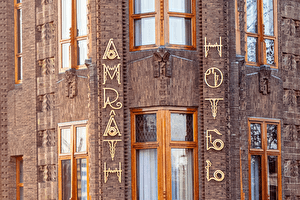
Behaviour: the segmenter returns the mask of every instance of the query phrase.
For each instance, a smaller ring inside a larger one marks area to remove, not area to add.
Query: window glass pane
[[[23,187],[19,187],[20,195],[20,200],[24,200],[24,192]]]
[[[77,194],[78,200],[87,200],[87,160],[85,159],[77,159]]]
[[[155,17],[151,17],[147,18],[144,18],[137,20],[134,21],[135,27],[135,46],[137,46],[155,44]]]
[[[156,124],[156,114],[145,114],[143,115],[136,115],[136,142],[152,142],[157,141]]]
[[[273,0],[263,0],[263,14],[264,28],[264,32],[266,35],[270,35],[273,36],[274,34],[274,27],[273,10]]]
[[[191,13],[191,0],[169,0],[169,11],[174,12]]]
[[[170,44],[187,45],[191,45],[191,19],[189,19],[178,17],[169,17],[169,42]]]
[[[193,141],[193,115],[191,114],[187,114],[171,113],[171,140],[174,141]]]
[[[249,62],[257,62],[257,38],[253,37],[247,37],[247,58]]]
[[[18,45],[18,53],[22,53],[22,9],[18,9],[17,12],[17,29]]]
[[[72,1],[70,0],[62,0],[62,27],[61,25],[62,31],[62,39],[66,39],[70,38],[71,19],[72,14],[71,13],[72,5]]]
[[[134,13],[137,14],[144,13],[155,12],[155,1],[153,0],[135,0],[134,9]]]
[[[278,176],[277,171],[278,173],[277,156],[268,156],[268,190],[269,200],[278,200],[278,183],[277,185]]]
[[[266,59],[268,64],[273,65],[275,64],[274,55],[274,40],[266,39],[265,38],[266,48]]]
[[[269,124],[267,124],[267,135],[268,149],[277,149],[277,125]]]
[[[257,0],[247,0],[247,32],[256,33],[257,33]]]
[[[20,178],[19,183],[23,183],[23,160],[20,160],[19,163],[19,176]]]
[[[61,169],[62,175],[61,173],[62,185],[62,200],[69,200],[71,196],[71,160],[62,160],[61,163]]]
[[[262,148],[261,131],[261,124],[257,124],[253,123],[254,124],[250,124],[251,134],[251,148],[255,148],[258,149]]]
[[[193,172],[193,149],[171,149],[172,181],[172,199],[175,200],[190,200],[194,199],[193,195],[194,191],[194,177]]]
[[[262,185],[261,168],[261,156],[259,155],[252,155],[251,158],[251,200],[262,200]]]
[[[76,152],[85,152],[87,151],[86,144],[86,127],[77,127],[76,130]]]
[[[17,74],[18,72],[18,78],[17,76],[18,80],[22,80],[23,74],[22,61],[22,57],[18,57],[17,60],[18,58],[18,70]]]
[[[78,61],[77,65],[84,65],[85,63],[85,59],[87,59],[87,40],[80,40],[80,42],[79,40],[77,44],[78,46]]]
[[[70,153],[71,137],[70,133],[70,129],[61,129],[61,153]]]
[[[136,155],[137,163],[136,161],[137,173],[137,199],[142,200],[156,200],[158,199],[158,195],[157,174],[157,149],[141,149],[136,151]]]
[[[62,44],[62,68],[69,68],[70,66],[69,51],[70,43],[64,43],[66,44]]]
[[[80,36],[87,35],[87,4],[86,0],[77,0],[77,32],[78,30],[77,35]]]

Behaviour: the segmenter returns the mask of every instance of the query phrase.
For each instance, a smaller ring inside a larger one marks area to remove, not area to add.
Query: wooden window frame
[[[245,46],[246,54],[245,58],[247,66],[248,65],[255,66],[266,65],[270,65],[271,68],[278,68],[278,40],[277,15],[277,0],[273,0],[273,9],[274,31],[274,36],[272,36],[264,35],[263,13],[263,0],[257,0],[257,33],[255,33],[247,32],[247,0],[245,0],[245,34],[246,32],[245,41]],[[248,61],[248,57],[247,52],[248,52],[247,45],[247,37],[253,37],[257,38],[257,62],[252,62]],[[274,60],[275,64],[273,65],[267,63],[266,56],[266,45],[264,41],[265,39],[269,39],[274,40]]]
[[[20,162],[23,161],[23,157],[22,156],[18,156],[17,158],[16,156],[16,184],[17,196],[17,200],[20,200],[21,199],[20,194],[20,188],[24,188],[24,183],[22,182],[21,184],[20,179]],[[24,178],[24,174],[23,172],[23,176]]]
[[[199,196],[199,191],[198,187],[199,183],[198,176],[198,142],[197,109],[193,108],[167,108],[164,107],[160,108],[156,108],[134,109],[131,110],[131,147],[132,179],[132,199],[137,200],[137,183],[136,176],[137,178],[136,159],[136,150],[143,149],[157,149],[157,175],[158,181],[157,185],[158,189],[158,200],[167,199],[172,199],[172,185],[171,154],[171,148],[188,148],[193,149],[193,158],[194,190],[193,188],[194,196],[194,200],[198,200]],[[193,114],[193,121],[194,141],[171,141],[171,113]],[[135,125],[135,116],[141,114],[156,114],[157,124],[156,128],[157,132],[157,142],[136,142]]]
[[[70,160],[71,162],[71,196],[70,200],[74,200],[77,199],[77,169],[76,160],[79,159],[86,159],[87,165],[87,193],[88,199],[90,199],[89,190],[89,168],[88,147],[89,149],[88,142],[88,130],[87,121],[83,120],[85,121],[72,122],[68,123],[62,123],[58,124],[58,128],[59,132],[58,137],[58,176],[59,196],[59,200],[62,200],[62,173],[61,169],[62,165],[62,160]],[[88,151],[84,152],[76,153],[76,128],[79,127],[86,127],[86,150]],[[71,152],[68,154],[61,153],[61,135],[62,129],[70,129],[70,135],[71,139],[70,150]]]
[[[68,39],[62,39],[62,0],[59,0],[59,31],[59,60],[59,72],[64,72],[72,68],[78,69],[85,68],[87,67],[83,64],[84,65],[79,65],[77,64],[78,60],[78,47],[77,42],[82,40],[86,40],[88,44],[88,33],[85,35],[81,36],[77,36],[77,4],[76,6],[77,1],[76,0],[72,0],[71,18],[70,38]],[[62,55],[62,45],[68,43],[70,44],[69,49],[69,65],[71,66],[63,68],[62,65],[62,60],[63,62]],[[87,47],[88,49],[88,45],[87,43]]]
[[[261,157],[261,162],[262,192],[262,200],[268,200],[268,174],[267,169],[268,163],[267,156],[277,156],[277,167],[278,165],[277,170],[278,178],[277,176],[278,190],[278,200],[282,200],[282,194],[281,171],[281,127],[280,120],[271,119],[257,118],[249,118],[248,121],[248,146],[249,152],[248,156],[249,170],[249,199],[251,199],[251,156],[254,155],[260,155]],[[260,149],[255,149],[251,148],[251,129],[250,124],[251,124],[254,123],[261,124],[261,132],[262,148]],[[271,149],[267,149],[267,124],[270,124],[277,125],[277,145],[278,149],[277,150]]]
[[[130,32],[129,30],[130,42],[130,51],[136,51],[150,49],[154,49],[163,46],[170,48],[178,49],[195,50],[196,48],[196,0],[191,0],[191,13],[172,12],[168,11],[169,9],[169,0],[155,0],[155,12],[136,14],[134,12],[134,0],[129,0],[129,14],[130,18],[129,22]],[[192,45],[187,45],[169,44],[169,17],[174,17],[187,18],[191,19],[191,39]],[[147,45],[135,46],[135,40],[134,35],[135,31],[134,28],[134,20],[139,19],[145,18],[146,17],[155,17],[155,44]]]
[[[20,80],[18,77],[19,77],[19,67],[18,69],[19,63],[19,58],[21,58],[21,65],[23,69],[22,62],[22,48],[20,54],[18,51],[19,47],[18,43],[19,36],[21,37],[22,37],[22,33],[21,35],[19,31],[23,32],[21,31],[23,30],[18,30],[18,22],[20,19],[20,18],[22,19],[23,13],[22,15],[19,19],[17,14],[18,10],[22,10],[22,0],[21,3],[17,3],[17,0],[14,0],[14,44],[15,42],[14,47],[15,55],[14,53],[15,63],[15,84],[19,84],[22,83],[22,76]],[[20,45],[22,42],[22,38],[20,38]],[[22,23],[22,20],[21,21],[20,23]],[[22,26],[21,27],[22,29]]]

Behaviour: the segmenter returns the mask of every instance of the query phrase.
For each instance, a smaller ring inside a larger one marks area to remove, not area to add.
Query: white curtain
[[[171,151],[172,157],[171,155],[172,169],[172,200],[193,200],[194,187],[193,184],[194,180],[193,175],[193,150],[191,149],[172,149]]]
[[[260,200],[260,196],[261,178],[260,165],[261,167],[261,157],[259,156],[251,156],[251,200]]]
[[[266,35],[270,35],[273,36],[274,34],[274,28],[273,5],[273,0],[263,0],[263,19],[265,28],[264,29]]]
[[[155,10],[155,1],[153,0],[135,0],[134,11],[135,9],[135,14],[144,13],[154,12]]]
[[[155,149],[144,149],[140,150],[137,150],[137,177],[138,195],[138,199],[141,200],[156,200],[158,199],[158,195],[157,174],[157,150]]]
[[[155,44],[155,17],[150,17],[148,18],[143,18],[139,20],[135,20],[135,45],[137,46],[144,45]]]

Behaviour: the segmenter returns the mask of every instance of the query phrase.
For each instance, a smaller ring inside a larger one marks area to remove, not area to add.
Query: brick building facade
[[[150,12],[136,10],[134,5],[143,0],[40,0],[0,0],[0,168],[0,198],[4,200],[21,199],[57,200],[70,198],[87,199],[177,199],[206,199],[277,199],[300,200],[300,122],[298,118],[300,114],[300,70],[300,49],[297,44],[300,39],[300,3],[296,0],[287,1],[281,0],[186,0],[189,9],[181,11],[175,0],[153,0],[153,5],[148,4]],[[155,177],[152,187],[157,198],[142,195],[140,191],[147,191],[148,186],[140,181],[147,172]],[[171,20],[185,20],[185,37],[171,33],[179,31]],[[150,168],[141,169],[148,162],[139,160],[152,150],[156,152],[154,160],[149,161]],[[139,28],[138,22],[154,19],[154,30]],[[180,130],[182,122],[186,124],[186,136],[183,140],[172,131]],[[86,22],[78,22],[86,17]],[[180,188],[177,194],[174,188]],[[155,167],[156,173],[150,172]]]

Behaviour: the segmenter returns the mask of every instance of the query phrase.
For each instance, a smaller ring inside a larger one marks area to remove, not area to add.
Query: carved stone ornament
[[[76,70],[72,68],[72,69],[66,71],[65,74],[65,93],[66,97],[73,98],[77,95],[77,79]]]
[[[172,65],[170,57],[170,53],[168,52],[155,52],[153,55],[153,60],[154,74],[154,78],[156,78],[160,77],[160,75],[167,77],[171,77],[172,75],[171,65]]]
[[[260,68],[259,75],[259,91],[264,95],[265,95],[269,94],[271,90],[270,91],[271,83],[270,85],[271,71],[270,66],[266,65],[262,65]]]

